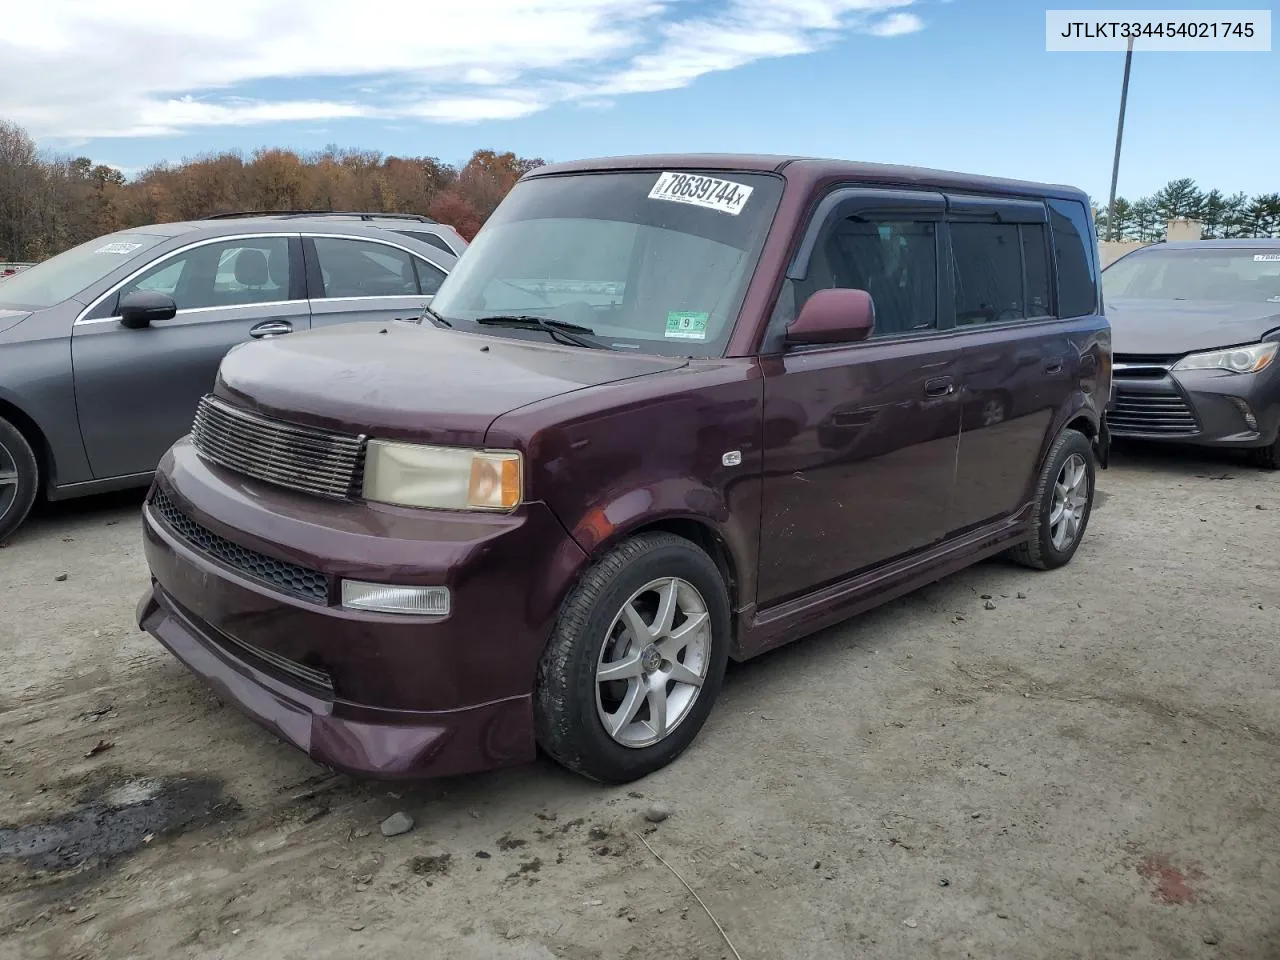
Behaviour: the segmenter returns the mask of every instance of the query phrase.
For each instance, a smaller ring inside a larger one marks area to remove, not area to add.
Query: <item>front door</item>
[[[432,299],[447,274],[439,267],[391,242],[366,238],[315,235],[304,239],[313,325],[320,326],[344,322],[373,321],[384,322],[400,318],[417,318]]]
[[[819,234],[803,278],[786,280],[779,316],[785,324],[814,290],[836,286],[868,290],[876,306],[876,324],[870,339],[856,344],[786,350],[765,359],[764,462],[758,603],[763,608],[931,546],[942,538],[953,483],[960,417],[959,395],[955,378],[958,348],[939,321],[941,197],[922,195],[917,204],[898,202],[891,211],[837,209]]]
[[[136,290],[150,290],[172,295],[179,309],[175,317],[141,329],[126,329],[116,316],[91,316],[75,324],[72,341],[75,394],[83,440],[95,479],[143,474],[154,470],[166,449],[190,430],[198,399],[212,389],[220,362],[230,348],[249,340],[308,328],[310,316],[306,300],[301,297],[301,256],[298,239],[285,236],[249,236],[195,245],[164,258],[129,281],[108,299],[101,313],[112,314],[119,296]]]

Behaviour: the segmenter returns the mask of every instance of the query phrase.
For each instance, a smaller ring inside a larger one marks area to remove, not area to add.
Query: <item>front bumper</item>
[[[356,775],[392,779],[453,775],[531,760],[535,753],[531,703],[537,664],[563,594],[585,558],[544,504],[532,504],[513,515],[476,517],[333,502],[272,488],[209,465],[183,440],[166,455],[144,510],[144,547],[153,582],[138,606],[138,624],[241,711],[318,761]],[[343,577],[380,582],[447,585],[453,606],[444,618],[356,612],[339,606],[339,582]]]
[[[1112,436],[1210,446],[1251,448],[1272,445],[1280,432],[1280,365],[1275,365],[1259,374],[1234,374],[1212,371],[1171,372],[1163,369],[1142,368],[1127,376],[1118,371],[1113,380],[1113,399],[1106,416]]]
[[[377,779],[413,779],[466,773],[531,760],[535,754],[529,696],[520,696],[449,712],[382,710],[331,699],[282,681],[251,656],[235,656],[229,643],[216,641],[214,631],[178,606],[162,587],[153,584],[138,604],[138,623],[226,701],[233,704],[254,721],[319,762],[352,775]]]

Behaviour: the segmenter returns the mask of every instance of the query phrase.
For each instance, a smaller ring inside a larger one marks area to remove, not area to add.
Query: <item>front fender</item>
[[[752,601],[755,595],[755,538],[759,532],[742,517],[758,516],[758,508],[752,513],[748,500],[758,505],[759,489],[758,478],[744,478],[721,491],[688,478],[670,478],[666,480],[616,493],[583,511],[581,515],[565,523],[570,535],[588,557],[595,559],[638,531],[663,524],[690,523],[699,525],[712,539],[723,547],[736,583],[737,605]]]

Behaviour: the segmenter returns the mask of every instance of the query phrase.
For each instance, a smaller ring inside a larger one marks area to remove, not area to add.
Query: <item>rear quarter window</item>
[[[1083,205],[1078,202],[1050,198],[1047,202],[1058,273],[1058,315],[1063,318],[1086,316],[1097,311],[1098,301],[1094,254],[1095,244],[1089,217]]]

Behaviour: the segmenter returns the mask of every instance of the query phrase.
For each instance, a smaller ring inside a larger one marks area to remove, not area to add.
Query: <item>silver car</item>
[[[306,216],[270,214],[153,225],[110,234],[81,245],[7,278],[0,286],[0,542],[23,521],[40,490],[51,500],[147,484],[163,453],[189,429],[198,399],[211,388],[219,363],[230,348],[242,342],[340,322],[379,321],[420,315],[457,259],[438,245],[359,220],[360,214]]]

